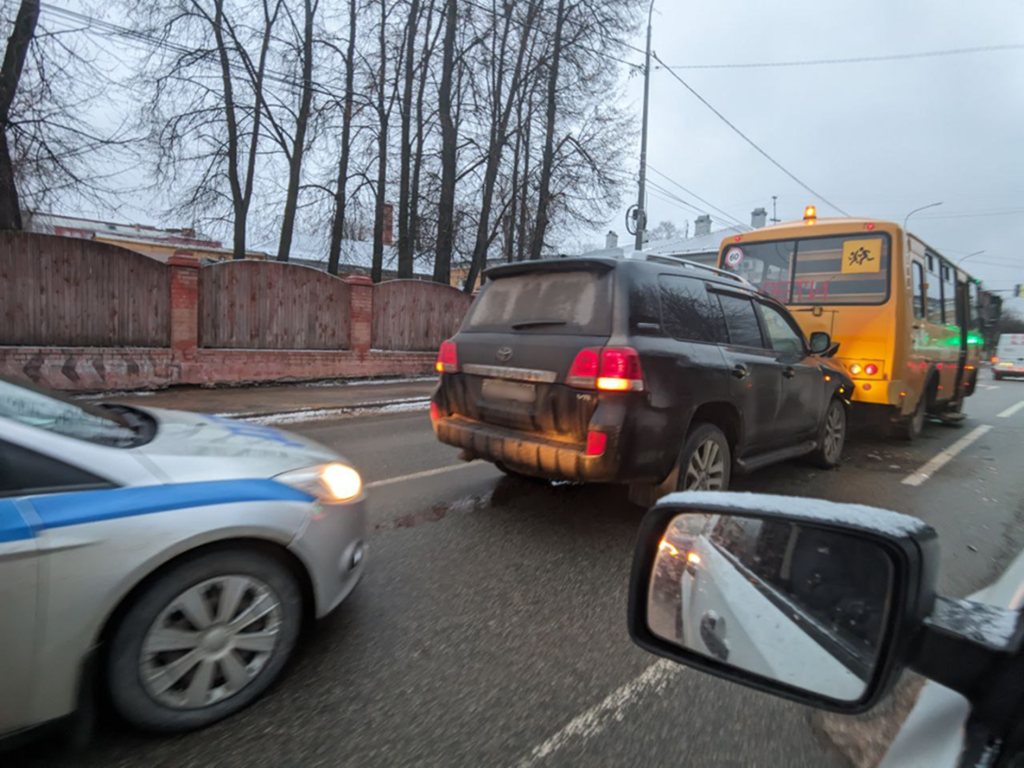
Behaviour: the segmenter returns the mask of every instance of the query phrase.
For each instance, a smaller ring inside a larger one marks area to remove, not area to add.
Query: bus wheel
[[[895,436],[901,439],[909,441],[916,439],[921,435],[926,417],[926,412],[925,397],[923,394],[919,399],[914,412],[910,415],[893,424],[893,432]]]

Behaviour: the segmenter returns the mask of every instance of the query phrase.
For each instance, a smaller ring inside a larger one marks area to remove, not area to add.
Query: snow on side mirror
[[[645,650],[745,685],[825,709],[853,713],[869,709],[894,683],[909,659],[909,642],[933,607],[938,553],[935,531],[918,519],[869,507],[816,500],[751,494],[691,492],[667,497],[649,511],[642,522],[633,564],[629,617],[631,636]]]

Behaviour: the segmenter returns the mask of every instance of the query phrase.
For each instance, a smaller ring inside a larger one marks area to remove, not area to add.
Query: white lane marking
[[[939,453],[917,470],[906,477],[901,483],[917,487],[922,484],[950,461],[967,448],[986,433],[993,428],[989,425],[980,425],[949,447]]]
[[[602,732],[610,723],[624,720],[625,710],[647,692],[659,692],[683,671],[683,667],[666,659],[662,659],[648,667],[643,673],[614,691],[598,704],[574,718],[556,733],[535,748],[529,756],[520,761],[519,768],[530,768],[575,740],[586,741]]]
[[[1006,409],[997,415],[997,417],[1002,418],[1009,418],[1023,408],[1024,408],[1024,401],[1022,401]]]
[[[366,484],[365,488],[369,489],[393,484],[442,474],[485,463],[484,461],[478,459],[465,463],[427,470],[402,476],[395,477],[374,481]]]

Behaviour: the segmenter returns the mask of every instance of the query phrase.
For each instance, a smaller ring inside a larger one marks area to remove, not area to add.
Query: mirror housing
[[[638,535],[631,576],[629,607],[629,631],[634,642],[647,651],[743,685],[818,708],[852,714],[867,711],[892,688],[904,667],[912,661],[912,653],[925,619],[933,610],[939,557],[936,531],[919,519],[871,507],[820,500],[757,494],[714,492],[672,493],[646,512]],[[893,565],[891,602],[874,669],[860,699],[843,700],[800,688],[753,673],[675,644],[652,632],[648,616],[650,587],[661,542],[670,524],[679,515],[689,513],[789,522],[805,528],[857,537],[885,550]]]
[[[817,331],[811,334],[809,342],[809,350],[813,354],[825,357],[833,357],[838,351],[839,347],[839,343],[833,343],[830,336],[827,332]]]

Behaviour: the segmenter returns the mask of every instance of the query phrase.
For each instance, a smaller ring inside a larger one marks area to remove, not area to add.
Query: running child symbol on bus
[[[852,266],[859,266],[871,261],[875,259],[874,258],[869,250],[862,246],[849,254],[849,264]]]

